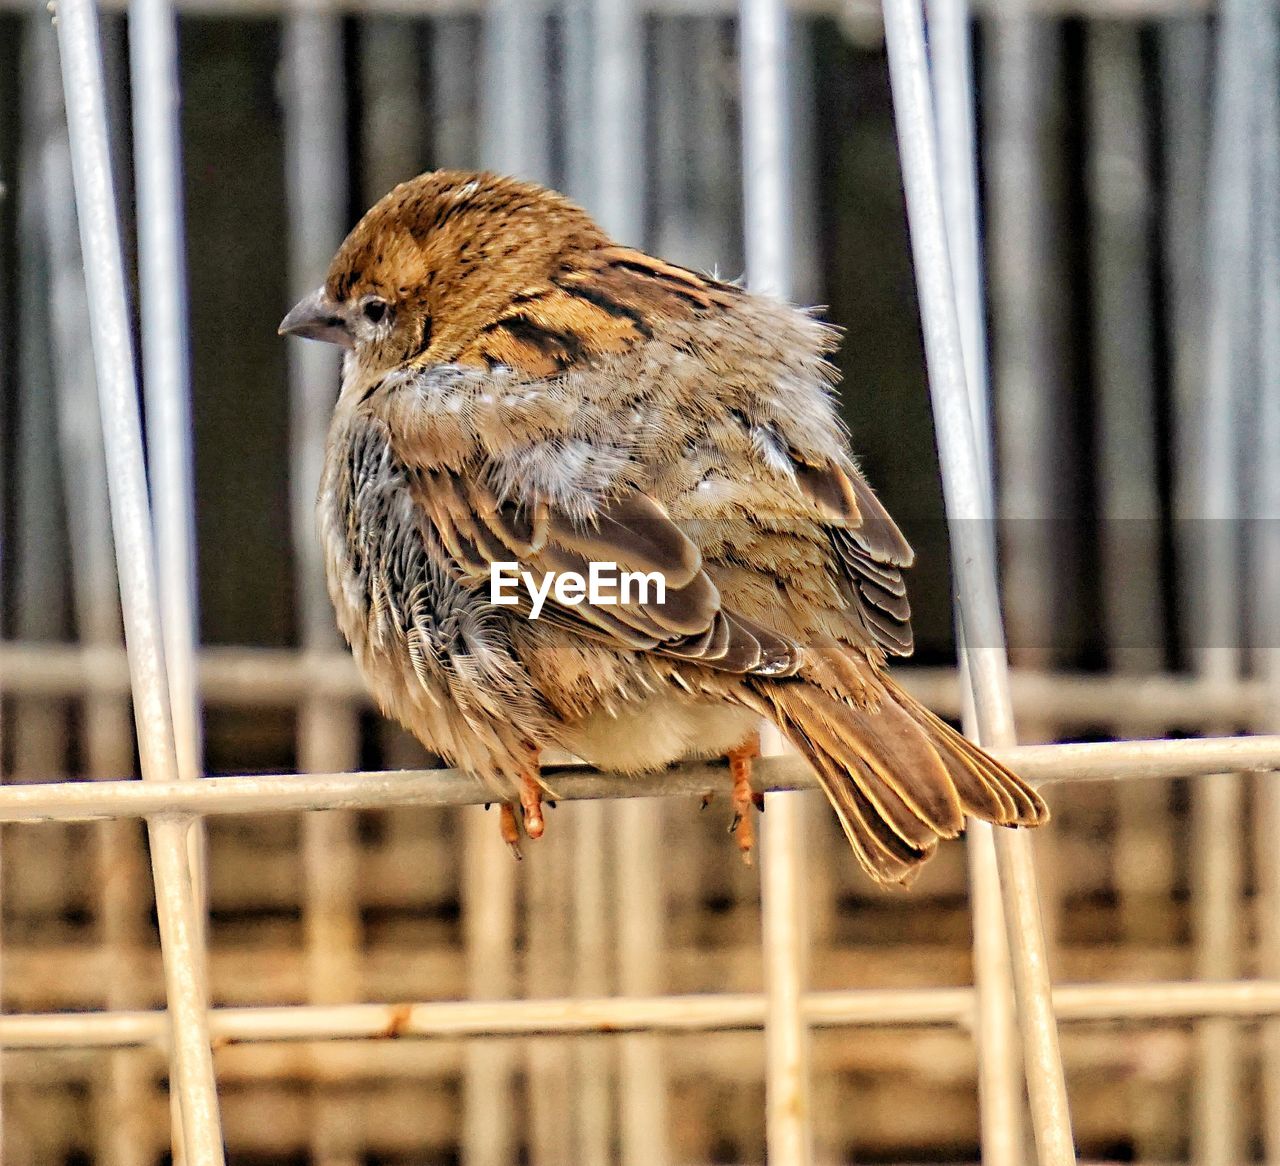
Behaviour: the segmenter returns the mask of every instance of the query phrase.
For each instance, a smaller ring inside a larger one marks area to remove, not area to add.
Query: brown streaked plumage
[[[518,837],[517,804],[531,836],[542,833],[538,753],[557,746],[603,767],[638,772],[692,756],[730,756],[739,846],[750,853],[750,765],[759,717],[771,718],[814,767],[861,864],[878,882],[902,882],[972,815],[1003,825],[1039,825],[1049,813],[1033,790],[906,695],[885,673],[886,655],[912,651],[903,573],[913,553],[854,465],[833,402],[835,332],[805,312],[612,243],[581,210],[551,191],[494,175],[439,171],[401,184],[366,214],[337,253],[324,286],[288,314],[280,331],[339,343],[348,348],[319,497],[321,532],[337,618],[380,705],[448,761],[486,781],[504,804],[504,837]],[[664,577],[666,600],[638,594],[617,605],[548,602],[540,617],[488,601],[491,564],[516,561],[537,579],[602,561]]]

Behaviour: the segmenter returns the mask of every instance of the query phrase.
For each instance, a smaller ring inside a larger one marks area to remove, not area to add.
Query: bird
[[[345,351],[318,494],[319,531],[335,617],[380,708],[456,769],[474,776],[500,808],[500,832],[518,856],[521,836],[541,837],[554,792],[541,775],[542,752],[555,749],[622,775],[656,771],[687,758],[728,759],[736,845],[749,862],[754,847],[752,766],[763,721],[772,722],[813,769],[861,866],[877,884],[908,884],[942,841],[960,835],[969,816],[1004,826],[1039,826],[1050,814],[1037,791],[906,693],[886,672],[888,657],[910,655],[913,639],[903,574],[914,552],[857,467],[836,404],[838,331],[811,312],[613,241],[580,206],[542,185],[490,173],[437,169],[399,184],[364,214],[335,254],[323,284],[284,316],[279,334],[338,344]],[[655,583],[646,591],[589,595],[552,581],[587,577],[594,568]],[[498,568],[517,572],[547,597],[535,617],[529,589],[494,595]]]

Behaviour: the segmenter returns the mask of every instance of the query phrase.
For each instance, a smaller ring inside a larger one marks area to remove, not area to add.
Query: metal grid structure
[[[1243,1162],[1238,1113],[1242,1055],[1233,1018],[1280,1016],[1280,932],[1268,915],[1259,978],[1240,978],[1242,782],[1229,774],[1280,768],[1280,735],[1018,747],[1013,730],[1014,696],[1048,720],[1105,718],[1120,697],[1135,729],[1167,723],[1180,708],[1202,728],[1276,728],[1276,653],[1261,658],[1260,680],[1243,680],[1237,554],[1207,538],[1197,565],[1207,644],[1195,679],[1068,685],[1033,673],[1010,678],[997,593],[969,59],[964,0],[929,0],[927,18],[918,0],[884,0],[883,18],[956,574],[964,683],[918,676],[936,705],[960,709],[977,737],[1035,783],[1212,775],[1195,793],[1197,981],[1052,986],[1029,836],[971,827],[968,842],[973,898],[975,988],[809,991],[805,970],[806,861],[801,809],[791,796],[770,793],[763,852],[764,994],[660,995],[655,962],[662,915],[657,880],[657,820],[599,799],[702,792],[721,778],[704,765],[638,781],[566,770],[555,778],[561,796],[595,802],[578,820],[573,870],[534,869],[529,894],[547,924],[527,954],[532,978],[549,968],[558,925],[573,936],[577,970],[556,999],[515,999],[511,863],[492,862],[492,831],[478,812],[467,819],[466,920],[472,1001],[352,1005],[358,982],[344,958],[354,907],[346,891],[356,808],[477,803],[485,794],[450,771],[356,774],[356,684],[337,648],[315,561],[301,569],[302,656],[196,652],[174,12],[168,0],[133,0],[130,9],[147,462],[117,217],[97,14],[92,0],[58,0],[56,16],[103,441],[84,440],[86,462],[107,480],[128,663],[122,661],[101,499],[90,485],[78,502],[86,576],[84,647],[61,652],[4,645],[4,689],[26,695],[88,691],[92,699],[89,769],[106,775],[130,769],[119,748],[126,691],[133,697],[143,781],[39,782],[0,788],[0,822],[144,820],[148,828],[168,1011],[131,1008],[125,966],[107,1012],[0,1015],[0,1048],[161,1049],[170,1062],[176,1157],[192,1165],[224,1160],[212,1048],[226,1043],[624,1032],[619,1142],[625,1162],[662,1163],[668,1108],[654,1033],[763,1028],[765,1032],[768,1160],[782,1164],[813,1160],[808,1032],[828,1026],[960,1026],[977,1041],[984,1161],[1003,1166],[1024,1160],[1023,1085],[1040,1163],[1075,1161],[1057,1027],[1064,1020],[1201,1018],[1196,1161]],[[1220,8],[1214,132],[1211,136],[1207,352],[1187,353],[1176,373],[1184,411],[1205,391],[1202,443],[1185,456],[1200,472],[1179,507],[1216,534],[1236,529],[1239,458],[1248,458],[1259,517],[1280,516],[1280,409],[1274,392],[1258,394],[1254,445],[1241,438],[1241,394],[1280,383],[1280,258],[1274,198],[1279,141],[1275,13],[1258,0],[1229,0]],[[210,1009],[205,964],[201,833],[207,816],[301,809],[339,811],[305,818],[307,1006]],[[286,20],[284,82],[290,203],[301,206],[289,244],[300,286],[325,262],[343,226],[340,41],[332,12],[303,8]],[[785,19],[781,0],[742,0],[740,17],[747,265],[751,285],[785,295],[789,283]],[[634,235],[639,151],[624,129],[638,89],[635,3],[598,0],[596,53],[571,57],[569,81],[597,103],[594,138],[568,144],[605,226]],[[199,692],[236,689],[250,672],[258,698],[273,690],[299,702],[302,775],[200,779]],[[532,5],[497,0],[485,31],[496,74],[485,149],[494,168],[536,173],[538,101],[527,85]],[[475,1039],[465,1057],[464,1136],[469,1162],[510,1162],[515,1133],[501,1100],[517,1068],[508,1045]],[[292,354],[296,545],[311,546],[310,489],[322,447],[331,356],[312,345]],[[608,1075],[598,1043],[579,1042],[573,1067],[543,1062],[544,1080],[576,1081],[576,1161],[611,1159]],[[1022,10],[1011,15],[991,68],[1011,110],[1034,88],[1038,47]],[[609,995],[603,841],[620,840],[621,995]],[[1269,626],[1280,579],[1280,541],[1265,522],[1256,544],[1255,619]],[[1013,547],[1012,618],[1034,620],[1042,547]],[[1264,1048],[1268,1145],[1280,1154],[1280,1030],[1270,1021]],[[1115,513],[1130,515],[1145,472],[1132,440],[1102,453],[1117,461]],[[311,1145],[318,1160],[341,1161],[342,1106],[316,1106]],[[992,224],[997,264],[1040,229],[1033,200],[1021,199],[1025,221]],[[760,777],[775,792],[811,784],[800,762],[779,755],[761,762]],[[1042,503],[1049,486],[1030,471],[1000,492]],[[1099,70],[1097,101],[1123,100],[1124,70]],[[1105,164],[1096,176],[1099,200],[1125,214]],[[1261,319],[1256,368],[1241,368],[1252,319]],[[138,889],[116,881],[101,888],[107,911]],[[1280,825],[1280,804],[1264,783],[1263,827]],[[110,1085],[119,1099],[132,1095],[124,1059]],[[1133,290],[1098,281],[1098,294],[1124,304]],[[116,1160],[139,1160],[121,1121]],[[549,1120],[534,1107],[529,1123],[535,1146]],[[1124,666],[1150,672],[1150,643]],[[1273,896],[1280,876],[1269,855],[1262,873]],[[1124,352],[1112,353],[1117,377],[1134,367]],[[104,870],[124,848],[105,837]],[[1133,437],[1122,417],[1107,432]],[[568,1087],[541,1103],[565,1105]]]

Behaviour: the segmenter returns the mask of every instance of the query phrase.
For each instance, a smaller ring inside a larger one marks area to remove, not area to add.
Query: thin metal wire
[[[453,769],[412,771],[234,776],[201,779],[199,783],[114,781],[92,783],[52,781],[0,787],[0,822],[84,821],[120,817],[241,814],[340,808],[344,809],[484,804],[493,795],[474,778]],[[1228,770],[1280,770],[1280,735],[1023,746],[990,751],[1036,785],[1078,781],[1123,781],[1212,775]],[[695,761],[655,774],[626,775],[571,768],[549,770],[549,776],[562,800],[663,796],[699,796],[725,783],[724,767]],[[756,789],[763,791],[816,789],[816,779],[798,756],[762,757],[756,765]]]
[[[1280,572],[1280,394],[1274,390],[1280,383],[1280,215],[1273,192],[1280,188],[1280,15],[1273,11],[1264,16],[1258,45],[1260,86],[1256,95],[1258,124],[1254,211],[1257,217],[1259,306],[1255,500],[1254,517],[1258,518],[1253,580],[1253,611],[1255,622],[1255,659],[1272,695],[1273,724],[1280,725]],[[1255,833],[1260,899],[1258,971],[1261,976],[1273,978],[1280,973],[1280,858],[1268,830],[1280,829],[1280,790],[1264,776],[1258,783]],[[1265,1161],[1280,1164],[1280,1023],[1273,1019],[1263,1023],[1261,1037],[1262,1130]]]
[[[547,70],[539,70],[539,62],[544,62],[547,45],[547,0],[495,0],[487,6],[484,25],[483,80],[481,92],[481,135],[485,165],[497,165],[506,173],[547,184],[551,179],[551,157],[548,127]]]
[[[766,1136],[768,1160],[780,1166],[800,1166],[813,1158],[809,1032],[799,1006],[806,979],[805,911],[806,907],[802,807],[794,797],[766,795],[767,818],[762,830],[761,855],[762,932],[768,1012],[766,1022]],[[743,149],[744,236],[748,287],[785,300],[790,293],[791,220],[789,207],[787,49],[785,5],[779,0],[743,0],[739,13],[740,61]],[[771,723],[761,728],[761,757],[783,756],[786,743]]]
[[[282,53],[287,197],[289,205],[291,285],[299,296],[318,284],[347,227],[347,158],[343,44],[339,17],[316,9],[291,16],[285,24]],[[296,566],[295,587],[303,653],[336,648],[338,640],[326,591],[315,530],[314,501],[320,476],[327,427],[339,381],[338,354],[328,346],[294,342],[289,350],[291,525]],[[349,813],[309,814],[303,823],[304,925],[307,946],[308,998],[312,1003],[331,1004],[350,1000],[359,990],[361,923],[354,893],[357,877],[356,821]],[[358,762],[358,717],[350,702],[313,692],[302,700],[298,720],[298,763],[302,771],[352,769]],[[355,1166],[360,1150],[350,1141],[360,1124],[344,1099],[321,1082],[313,1094],[312,1154],[329,1166]]]
[[[1153,204],[1139,27],[1109,22],[1090,25],[1086,33],[1086,101],[1091,144],[1086,178],[1091,222],[1092,324],[1095,336],[1094,369],[1098,406],[1096,430],[1101,538],[1104,629],[1110,668],[1119,675],[1145,675],[1162,667],[1165,649],[1160,590],[1162,537],[1157,444],[1160,424],[1156,398],[1150,232]],[[1169,943],[1168,928],[1156,906],[1174,894],[1175,864],[1172,789],[1120,784],[1115,791],[1116,819],[1111,875],[1117,889],[1124,933],[1131,943]],[[1177,1097],[1161,1084],[1139,1079],[1127,1083],[1136,1156],[1142,1161],[1173,1158],[1177,1148],[1168,1134],[1182,1123]],[[1135,735],[1131,726],[1120,723],[1119,736]]]
[[[948,514],[950,519],[961,624],[964,630],[978,725],[985,743],[1005,746],[1015,739],[991,542],[983,523],[991,517],[985,505],[969,403],[935,154],[936,142],[921,10],[913,0],[884,0],[885,27],[899,143]],[[996,846],[1022,1031],[1033,1125],[1042,1162],[1055,1165],[1075,1161],[1063,1071],[1050,997],[1050,984],[1036,886],[1036,875],[1027,837],[1018,831],[998,831]]]
[[[109,490],[143,779],[175,784],[179,776],[170,715],[134,365],[110,162],[97,17],[91,0],[61,0],[57,23],[74,173],[109,480]],[[214,1166],[223,1160],[211,1050],[208,1037],[207,996],[201,968],[199,921],[186,848],[188,822],[177,818],[150,822],[153,869],[169,1010],[173,1029],[173,1076],[180,1102],[185,1158],[193,1166]]]
[[[1196,571],[1190,627],[1195,628],[1197,666],[1210,681],[1237,675],[1241,666],[1240,565],[1241,456],[1247,423],[1244,407],[1255,323],[1251,318],[1253,281],[1239,276],[1251,267],[1250,141],[1256,77],[1252,54],[1262,5],[1252,0],[1225,0],[1218,21],[1205,243],[1207,268],[1206,367],[1202,402],[1189,419],[1197,428],[1197,445],[1184,447],[1195,459],[1185,467],[1196,502]],[[1241,972],[1244,785],[1239,774],[1200,784],[1193,790],[1191,891],[1196,973],[1205,979],[1233,979]],[[1197,1074],[1193,1086],[1191,1121],[1192,1153],[1207,1166],[1223,1166],[1243,1160],[1246,1144],[1241,1109],[1236,1103],[1244,1077],[1239,1030],[1227,1020],[1212,1020],[1200,1025]]]
[[[1002,538],[1001,582],[1007,613],[1009,651],[1017,663],[1047,667],[1052,657],[1051,633],[1058,623],[1053,614],[1064,571],[1052,552],[1060,530],[1053,525],[1068,476],[1067,427],[1061,423],[1064,356],[1059,242],[1063,232],[1056,218],[1052,167],[1062,152],[1053,136],[1060,68],[1054,25],[1032,13],[1029,0],[1007,0],[990,19],[984,59],[983,101],[993,353],[992,383],[997,417],[1000,486],[998,504]],[[1024,725],[1034,740],[1046,739],[1048,726]]]
[[[186,315],[187,310],[178,116],[178,72],[175,11],[166,0],[131,0],[128,23],[134,122],[134,168],[137,179],[137,219],[146,428],[159,598],[170,706],[179,777],[195,781],[202,769],[203,742],[196,677],[195,506]],[[200,931],[199,951],[208,954],[205,824],[196,820],[188,832],[188,849]],[[136,1130],[117,1120],[112,1123],[111,1140],[131,1157],[145,1152]],[[131,840],[122,836],[111,846],[106,860],[122,870]],[[103,880],[120,895],[130,894],[123,877]],[[134,1064],[118,1071],[135,1077],[147,1067]]]
[[[48,207],[45,232],[50,261],[49,316],[52,322],[58,403],[58,439],[70,536],[70,554],[76,622],[83,644],[122,648],[120,607],[106,490],[107,476],[93,366],[84,360],[83,339],[89,329],[88,306],[76,221],[70,151],[65,131],[43,151],[42,188]],[[110,1010],[144,1005],[130,974],[132,950],[145,939],[146,919],[138,904],[145,895],[145,865],[137,825],[118,822],[92,836],[98,926],[109,973],[104,980],[103,1003]],[[93,1105],[97,1141],[112,1166],[140,1163],[147,1143],[140,1116],[149,1094],[153,1067],[132,1056],[116,1054],[106,1060],[94,1088]],[[131,772],[134,763],[132,719],[126,694],[85,694],[83,709],[85,776],[100,778]],[[52,31],[41,27],[37,33],[45,66],[42,90],[48,89],[47,116],[51,124],[65,126]]]
[[[1171,724],[1200,729],[1225,721],[1261,732],[1270,724],[1271,708],[1265,681],[1240,678],[1220,686],[1184,673],[1155,673],[1129,677],[1093,673],[1047,672],[1014,668],[1010,673],[1010,687],[1016,711],[1034,707],[1066,733],[1079,728],[1130,726],[1134,734],[1150,734]],[[199,654],[200,683],[205,703],[222,707],[288,707],[309,691],[366,702],[369,696],[349,654],[336,651],[302,655],[286,649],[242,647],[204,647]],[[128,662],[123,651],[33,639],[0,643],[0,667],[7,689],[17,696],[48,699],[77,696],[87,692],[128,693]],[[901,666],[894,676],[908,691],[942,716],[956,716],[962,712],[962,679],[954,669]]]
[[[15,443],[16,480],[22,484],[14,499],[13,549],[7,561],[13,564],[13,630],[18,637],[51,638],[59,635],[67,602],[60,567],[62,542],[59,518],[56,459],[49,456],[48,442],[21,440]],[[26,20],[19,64],[22,88],[19,169],[28,176],[40,172],[42,154],[54,148],[65,120],[50,111],[61,104],[54,35],[42,13],[31,13]],[[55,407],[50,355],[50,313],[24,312],[18,314],[16,430],[18,437],[55,432]],[[65,707],[52,700],[10,699],[13,715],[9,725],[12,765],[5,779],[21,781],[38,769],[64,771],[66,762]],[[23,182],[18,185],[16,213],[19,303],[47,303],[50,275],[47,241],[50,205],[39,182]],[[11,1153],[22,1151],[6,1127],[3,1149]],[[0,668],[6,690],[12,673]]]
[[[665,996],[483,1001],[437,1001],[331,1006],[266,1006],[213,1009],[210,1024],[218,1043],[336,1040],[453,1040],[470,1037],[602,1036],[641,1032],[688,1033],[762,1029],[767,1023],[769,1000],[762,994],[709,993]],[[1055,986],[1053,993],[1054,1012],[1062,1023],[1185,1024],[1188,1020],[1216,1016],[1242,1020],[1280,1016],[1280,980],[1248,980],[1232,982],[1177,981],[1094,983]],[[976,1021],[975,991],[965,987],[842,990],[804,993],[801,1000],[804,1025],[825,1028],[958,1028],[970,1032]],[[0,1049],[89,1049],[167,1045],[167,1029],[163,1012],[126,1012],[6,1014],[0,1017]]]
[[[572,37],[587,35],[591,44],[584,63],[590,72],[589,109],[572,105],[566,113],[576,122],[582,114],[584,127],[570,137],[582,143],[570,166],[586,165],[580,181],[593,179],[596,187],[586,202],[610,237],[630,246],[644,244],[645,173],[648,168],[644,116],[645,103],[643,26],[634,0],[596,0],[588,13],[565,13],[566,50]],[[618,990],[627,995],[650,995],[661,988],[664,945],[663,927],[666,880],[662,850],[663,804],[628,800],[611,808],[606,819],[617,887],[611,901]],[[617,1101],[621,1160],[631,1166],[661,1166],[670,1160],[666,1073],[660,1043],[650,1036],[629,1036],[619,1048]],[[590,1049],[593,1054],[607,1056],[607,1050]]]
[[[474,1000],[497,1000],[515,997],[517,985],[513,941],[517,926],[514,864],[502,840],[493,817],[478,806],[465,810],[461,894],[468,991]],[[503,1166],[519,1157],[516,1132],[510,1117],[510,1095],[513,1079],[512,1050],[479,1041],[466,1048],[463,1084],[462,1136],[463,1161],[469,1166]]]
[[[1062,152],[1054,136],[1060,84],[1060,54],[1054,24],[1035,15],[1028,0],[1006,0],[989,19],[983,85],[987,188],[988,252],[991,274],[993,349],[992,387],[997,418],[999,488],[987,513],[998,519],[1001,536],[1000,585],[1007,622],[1007,653],[1019,663],[1048,668],[1053,660],[1057,610],[1071,575],[1054,553],[1060,528],[1054,529],[1071,463],[1068,426],[1063,422],[1064,314],[1058,289],[1064,285],[1059,241],[1062,235],[1053,169]],[[1055,951],[1061,911],[1056,882],[1060,864],[1052,859],[1058,832],[1048,830],[1031,844],[1044,856],[1039,902],[1048,953]],[[1034,741],[1053,740],[1054,728],[1034,713],[1019,722],[1023,735]]]
[[[128,20],[136,182],[143,383],[146,405],[146,434],[161,621],[172,723],[179,777],[195,781],[203,770],[203,735],[197,672],[198,622],[196,588],[195,502],[182,186],[176,13],[170,0],[131,0]],[[195,822],[189,834],[190,863],[198,908],[201,952],[207,952],[207,844],[203,822]],[[133,1139],[128,1129],[117,1125],[117,1139],[122,1145]]]
[[[1030,11],[1050,17],[1147,19],[1207,12],[1213,8],[1212,0],[1025,0]],[[366,16],[425,16],[450,17],[487,11],[492,0],[359,0],[344,0],[340,6],[328,5],[331,10]],[[788,0],[788,7],[795,13],[839,18],[851,28],[874,29],[879,10],[875,0]],[[182,0],[181,10],[207,16],[259,16],[276,15],[296,9],[296,0]],[[736,8],[736,0],[638,0],[643,13],[670,16],[730,16]],[[976,6],[980,14],[997,13],[1008,4],[1008,0],[979,0]],[[0,0],[0,10],[21,8],[21,0]],[[107,0],[103,10],[124,7],[128,0]],[[528,0],[532,3],[545,5],[548,0]]]
[[[481,32],[480,160],[487,168],[545,182],[551,179],[548,35],[546,1],[500,0],[487,10]],[[473,814],[467,824],[468,865],[475,878],[463,891],[464,908],[475,916],[469,928],[505,924],[506,930],[489,933],[483,947],[476,948],[469,986],[473,996],[491,996],[507,985],[501,966],[479,967],[480,955],[498,965],[517,967],[515,931],[517,874],[512,861],[492,861],[494,841],[480,833],[497,831],[497,825]],[[561,979],[565,957],[560,950],[569,936],[568,919],[546,901],[564,897],[576,903],[590,889],[579,887],[564,852],[532,853],[525,866],[530,882],[524,915],[529,939],[525,992],[540,994],[571,990]],[[469,1162],[484,1162],[484,1153],[505,1150],[509,1162],[520,1138],[507,1097],[492,1086],[515,1078],[514,1050],[498,1047],[469,1054],[464,1089],[464,1124],[471,1136],[465,1151]],[[532,1166],[549,1166],[580,1133],[573,1109],[580,1080],[570,1089],[564,1049],[530,1048],[527,1090],[531,1112],[528,1137]],[[591,1130],[607,1119],[607,1093],[602,1107],[599,1097],[602,1050],[574,1051],[578,1073],[593,1082],[596,1095],[586,1094],[583,1126]],[[572,861],[596,862],[596,885],[605,873],[602,853],[575,847]],[[447,70],[457,72],[456,61]]]
[[[968,6],[961,0],[932,0],[926,7],[935,108],[938,112],[938,158],[945,224],[961,330],[961,344],[986,512],[994,514],[989,392],[978,219],[977,155]],[[972,820],[966,832],[972,896],[974,972],[979,1012],[977,1029],[980,1130],[983,1159],[989,1166],[1015,1166],[1024,1158],[1023,1088],[1011,968],[991,826]],[[966,732],[977,732],[963,631],[957,626],[962,672],[968,692],[964,719]]]
[[[201,773],[202,738],[196,665],[197,613],[195,581],[195,516],[183,221],[176,17],[171,0],[130,0],[129,30],[138,206],[137,219],[141,294],[143,378],[147,407],[147,445],[165,651],[179,772],[192,780]]]

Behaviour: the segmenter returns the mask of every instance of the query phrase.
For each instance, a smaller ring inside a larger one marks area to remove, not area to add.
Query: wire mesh
[[[1008,670],[997,597],[988,446],[967,10],[958,0],[930,3],[928,55],[920,3],[884,0],[885,32],[956,571],[965,671],[914,677],[936,708],[969,713],[981,739],[1034,782],[1115,782],[1123,850],[1144,845],[1137,779],[1204,775],[1195,798],[1197,978],[1052,986],[1040,902],[1053,920],[1063,889],[1040,892],[1028,837],[971,828],[976,988],[814,990],[806,963],[814,917],[805,817],[793,794],[770,793],[763,860],[763,992],[664,993],[663,881],[659,831],[671,825],[644,796],[702,793],[723,783],[718,768],[694,764],[638,781],[566,768],[554,780],[573,817],[573,861],[537,868],[521,890],[481,811],[462,811],[466,1000],[359,1005],[358,809],[475,805],[485,794],[453,771],[356,772],[361,688],[335,639],[311,531],[311,485],[318,475],[332,362],[314,348],[293,354],[293,529],[302,653],[196,649],[191,486],[173,10],[161,0],[136,0],[131,12],[148,460],[145,464],[94,0],[60,0],[56,17],[88,299],[50,293],[60,385],[88,389],[70,370],[79,309],[93,338],[103,442],[84,432],[87,397],[64,416],[81,645],[50,651],[35,602],[0,655],[4,692],[23,699],[15,784],[0,788],[0,822],[112,821],[97,860],[111,985],[103,1010],[0,1015],[0,1048],[109,1050],[101,1135],[113,1161],[149,1161],[142,1130],[110,1115],[139,1114],[152,1090],[139,1048],[167,1057],[173,1082],[175,1158],[193,1164],[224,1160],[213,1049],[301,1041],[305,1076],[316,1083],[305,1127],[315,1161],[361,1162],[354,1111],[325,1089],[360,1063],[319,1042],[473,1039],[463,1055],[463,1138],[468,1162],[510,1162],[521,1133],[506,1100],[523,1068],[514,1046],[486,1038],[526,1036],[532,1160],[554,1162],[568,1144],[576,1161],[665,1162],[672,1106],[658,1034],[764,1029],[768,1158],[781,1163],[812,1161],[821,1132],[807,1046],[812,1028],[901,1026],[963,1030],[978,1045],[985,1161],[1025,1161],[1020,1128],[1024,1071],[1038,1162],[1074,1162],[1058,1022],[1198,1022],[1197,1161],[1244,1162],[1241,1018],[1280,1017],[1273,933],[1256,979],[1242,979],[1244,772],[1280,768],[1274,675],[1244,675],[1238,610],[1237,550],[1205,543],[1196,578],[1213,649],[1195,678],[1161,677],[1158,629],[1134,638],[1133,622],[1154,620],[1117,581],[1104,608],[1124,676],[1065,678],[1010,631],[1020,669]],[[1256,346],[1243,322],[1276,309],[1276,225],[1269,184],[1275,164],[1275,15],[1251,0],[1228,0],[1222,12],[1212,153],[1206,423],[1179,463],[1182,513],[1232,522],[1246,489],[1274,519],[1276,442],[1257,441],[1254,483],[1234,478],[1249,461],[1241,395],[1263,385],[1255,415],[1273,432],[1274,328]],[[631,111],[644,104],[642,58],[675,67],[682,47],[662,41],[644,58],[640,3],[572,4],[563,33],[593,50],[567,54],[566,89],[575,105],[568,142],[551,141],[546,89],[549,5],[499,2],[488,7],[479,48],[484,162],[546,179],[558,147],[579,158],[580,195],[624,241],[642,236],[641,145]],[[199,830],[207,817],[320,809],[303,823],[305,1005],[209,1007]],[[341,27],[335,12],[294,9],[284,21],[283,93],[294,284],[311,287],[342,232],[347,204]],[[786,7],[778,0],[744,0],[739,13],[746,263],[750,284],[785,292],[790,257]],[[1151,291],[1116,281],[1148,264],[1116,259],[1149,211],[1126,168],[1149,141],[1134,92],[1140,47],[1126,29],[1101,25],[1088,37],[1089,91],[1099,110],[1129,109],[1108,126],[1089,185],[1102,226],[1093,255],[1101,323]],[[1004,295],[1035,300],[1048,278],[1018,241],[1052,238],[1022,180],[1001,195],[1000,169],[1034,159],[1045,118],[1024,100],[1048,87],[1027,11],[1003,10],[995,24],[995,112],[1023,118],[1003,131],[993,118],[995,243],[1005,251]],[[1103,509],[1114,518],[1151,517],[1150,354],[1101,335]],[[995,377],[1022,396],[997,401],[1003,497],[1046,510],[1054,484],[1031,458],[1053,423],[1029,407],[1054,404],[1038,375],[1054,363],[1051,305],[1027,311],[1027,334],[1003,345],[1027,366]],[[300,775],[194,778],[201,770],[199,702],[297,705]],[[125,986],[140,933],[126,830],[138,818],[149,828],[167,1010],[151,1011]],[[143,781],[62,782],[57,731],[36,706],[47,695],[88,697],[90,774],[129,772],[123,698],[133,696]],[[1015,746],[1014,711],[1033,727],[1111,724],[1124,736],[1181,722],[1214,735],[1247,725],[1255,736]],[[1044,623],[1046,547],[1013,549],[1012,612],[1030,628]],[[51,283],[75,278],[78,260],[57,195],[69,182],[51,168],[44,175]],[[436,32],[434,87],[461,95],[468,31],[445,16]],[[1117,881],[1134,931],[1144,904],[1172,892],[1168,855]],[[800,761],[766,747],[758,776],[770,792],[813,785]],[[1174,369],[1183,416],[1200,418],[1194,349]],[[1204,43],[1171,25],[1159,48],[1193,73]],[[1266,1029],[1267,1143],[1277,1142],[1275,1020]],[[1173,256],[1176,310],[1194,316],[1196,262]],[[104,556],[99,479],[108,483],[119,588]],[[1274,597],[1274,554],[1260,581],[1256,609],[1266,613]],[[631,1034],[621,1046],[557,1039],[605,1032]],[[1113,582],[1134,549],[1109,550]],[[1255,283],[1234,278],[1258,248]],[[1012,1044],[1015,988],[1023,1054]],[[513,937],[529,933],[522,968]]]

